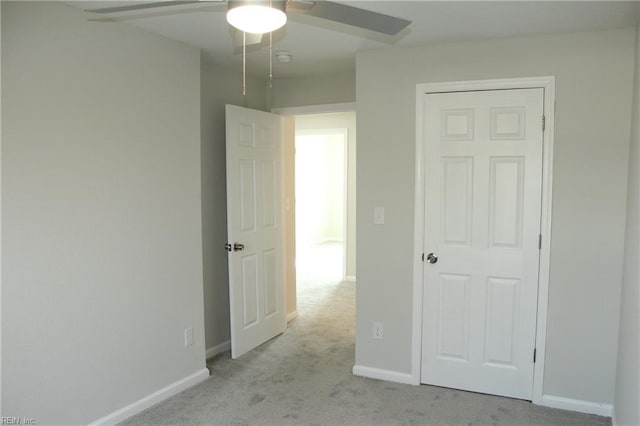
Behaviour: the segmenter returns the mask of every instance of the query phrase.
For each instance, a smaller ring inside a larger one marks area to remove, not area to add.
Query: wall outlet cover
[[[373,325],[373,338],[375,339],[382,340],[383,338],[383,327],[382,323],[378,322],[374,322]]]

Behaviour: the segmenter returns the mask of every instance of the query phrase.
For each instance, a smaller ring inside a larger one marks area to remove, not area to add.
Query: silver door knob
[[[226,251],[231,252],[233,248],[231,244],[230,243],[226,243],[224,247]]]
[[[431,264],[433,264],[437,263],[438,259],[438,257],[433,253],[429,253],[427,256],[427,262]]]
[[[245,247],[244,244],[236,243],[234,243],[233,247],[233,251],[243,251]]]

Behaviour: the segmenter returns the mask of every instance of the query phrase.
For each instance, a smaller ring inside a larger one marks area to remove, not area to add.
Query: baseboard
[[[410,374],[387,370],[355,365],[352,371],[354,375],[375,379],[405,384],[418,385]]]
[[[209,377],[209,370],[204,368],[196,372],[157,391],[125,407],[95,421],[90,425],[113,425],[123,421],[132,416],[137,414],[150,407],[175,395],[205,380]]]
[[[294,320],[298,317],[298,312],[299,311],[295,310],[294,311],[287,314],[286,321],[288,323]]]
[[[588,401],[579,400],[549,395],[543,395],[542,398],[541,405],[548,407],[573,411],[590,414],[594,414],[607,417],[611,417],[613,412],[613,408],[612,404],[607,404]]]
[[[345,279],[345,281],[350,282],[356,282],[356,276],[346,276]]]
[[[209,359],[221,353],[225,352],[230,351],[231,348],[231,344],[230,340],[228,340],[205,350],[207,351],[206,352],[206,359]]]

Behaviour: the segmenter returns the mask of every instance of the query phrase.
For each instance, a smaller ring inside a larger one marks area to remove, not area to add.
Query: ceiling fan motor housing
[[[227,21],[233,26],[245,32],[252,33],[266,33],[274,31],[284,26],[287,20],[286,13],[286,2],[282,0],[228,0]]]

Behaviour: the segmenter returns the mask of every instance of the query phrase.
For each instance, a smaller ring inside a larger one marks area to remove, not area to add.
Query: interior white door
[[[425,207],[423,321],[421,378],[423,383],[531,400],[532,394],[537,301],[541,204],[544,88],[425,94],[424,140],[425,156]]]
[[[281,118],[277,115],[227,104],[226,115],[227,218],[228,224],[229,280],[231,337],[232,358],[236,358],[283,332],[286,326],[285,304],[282,196],[282,151]]]

